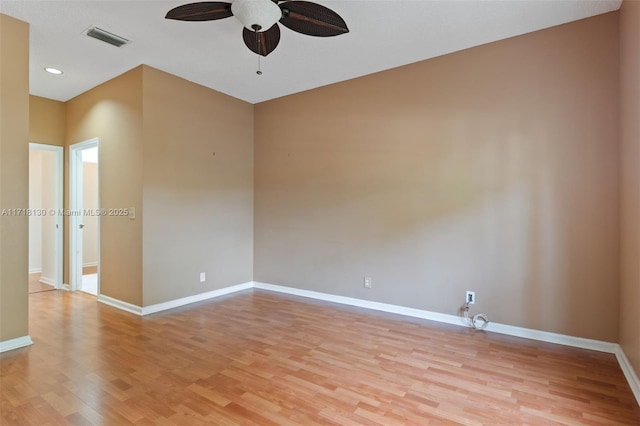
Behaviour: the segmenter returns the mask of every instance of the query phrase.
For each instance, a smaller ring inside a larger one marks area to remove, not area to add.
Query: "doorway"
[[[99,141],[97,138],[69,146],[70,206],[69,224],[70,258],[70,284],[71,290],[79,290],[96,296],[100,294],[100,248],[100,226],[101,212],[99,198]]]
[[[59,289],[63,287],[62,281],[63,265],[63,223],[62,219],[63,199],[63,159],[64,153],[62,147],[36,143],[29,143],[29,207],[28,211],[29,219],[29,293]]]

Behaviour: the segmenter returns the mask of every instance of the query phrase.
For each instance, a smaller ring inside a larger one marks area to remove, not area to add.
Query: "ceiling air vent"
[[[129,42],[129,40],[104,30],[97,27],[91,27],[86,33],[87,36],[94,38],[109,44],[117,47],[121,47]]]

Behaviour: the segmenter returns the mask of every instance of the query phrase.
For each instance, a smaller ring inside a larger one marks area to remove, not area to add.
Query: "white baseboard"
[[[637,401],[640,405],[640,380],[620,346],[616,344],[617,350],[615,353],[616,357],[625,376]]]
[[[458,325],[465,325],[464,318],[457,316],[395,305],[347,297],[288,287],[258,282],[254,282],[254,288],[262,289],[277,292],[320,300],[360,307],[408,316],[431,320],[443,323]]]
[[[28,270],[28,274],[42,273],[41,272],[41,268],[33,268]]]
[[[618,344],[614,343],[597,340],[578,337],[549,332],[490,322],[486,329],[488,331],[545,342],[585,349],[614,354],[617,352]]]
[[[0,342],[0,353],[21,348],[26,346],[33,345],[33,341],[29,335],[5,341]]]
[[[253,288],[253,282],[241,284],[194,295],[157,304],[142,307],[125,302],[119,300],[102,294],[98,296],[98,301],[108,305],[140,316],[144,316],[201,301],[212,299],[236,292]]]
[[[45,277],[40,277],[39,282],[43,283],[44,284],[49,285],[55,288],[56,287],[55,280],[51,278]]]
[[[101,294],[97,296],[98,302],[105,304],[124,311],[137,315],[142,316],[142,307],[126,302]]]
[[[246,283],[207,292],[170,301],[143,307],[141,309],[141,315],[146,315],[178,307],[197,302],[215,298],[240,291],[253,288],[253,282]]]
[[[69,284],[63,283],[61,289],[68,291],[71,291],[71,286]]]
[[[341,296],[258,282],[254,282],[255,288],[278,292],[332,302],[371,309],[444,323],[468,327],[463,317],[389,304]],[[594,350],[609,353],[615,353],[618,344],[576,337],[497,323],[490,322],[485,330],[493,332],[514,336],[580,348]]]

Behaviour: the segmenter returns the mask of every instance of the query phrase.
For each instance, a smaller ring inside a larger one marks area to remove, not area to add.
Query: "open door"
[[[96,296],[100,294],[99,287],[100,225],[101,213],[99,199],[99,139],[94,139],[73,145],[69,147],[70,197],[69,233],[70,249],[70,284],[71,290],[80,290]]]

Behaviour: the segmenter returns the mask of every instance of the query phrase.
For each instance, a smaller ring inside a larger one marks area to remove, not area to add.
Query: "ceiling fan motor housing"
[[[269,29],[280,20],[282,16],[282,12],[276,3],[270,0],[234,0],[231,5],[231,10],[234,16],[248,29],[252,31],[265,31]]]

